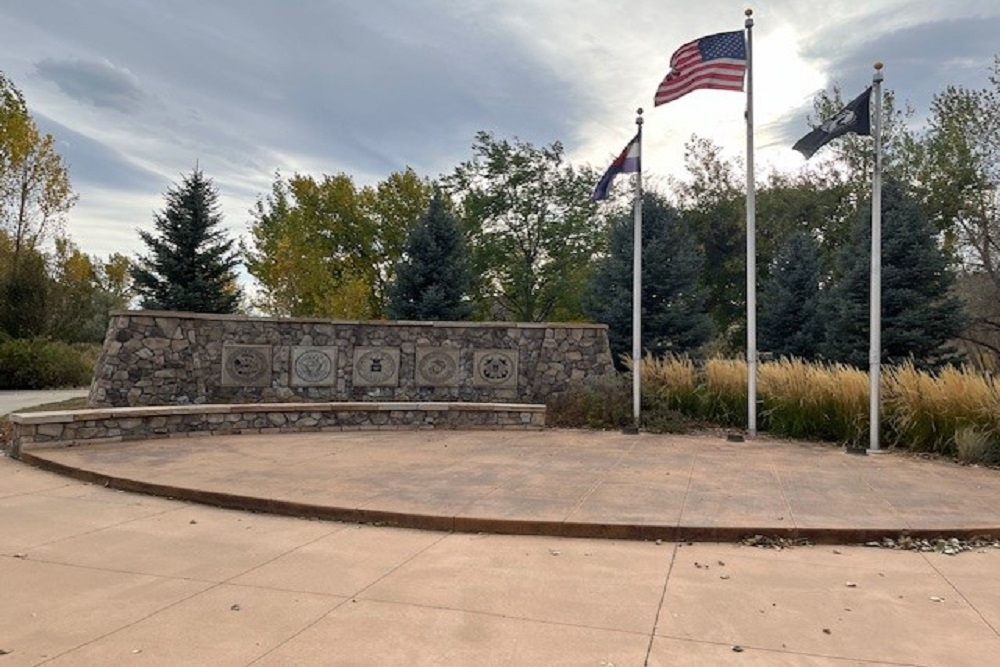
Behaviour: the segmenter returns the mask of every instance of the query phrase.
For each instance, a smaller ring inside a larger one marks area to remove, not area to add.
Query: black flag
[[[808,159],[820,148],[833,139],[849,132],[854,132],[860,135],[870,135],[870,106],[871,86],[834,116],[795,143],[793,149],[799,151]]]

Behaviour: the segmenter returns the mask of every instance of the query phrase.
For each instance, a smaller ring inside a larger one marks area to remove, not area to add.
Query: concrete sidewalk
[[[0,666],[199,665],[239,666],[328,665],[585,665],[606,667],[748,665],[914,665],[958,667],[994,664],[1000,648],[1000,550],[987,549],[950,556],[847,546],[814,546],[777,550],[716,543],[695,544],[436,532],[297,519],[214,508],[90,485],[0,457]],[[769,478],[805,497],[841,468],[875,478],[898,469],[947,486],[964,474],[967,488],[996,485],[995,473],[894,457],[862,461],[827,449],[723,445],[712,440],[674,445],[672,439],[634,438],[627,444],[603,441],[600,434],[558,434],[555,442],[475,444],[483,434],[418,434],[435,457],[419,465],[411,457],[399,458],[405,436],[383,433],[319,439],[310,445],[295,437],[169,441],[46,453],[53,460],[86,453],[86,463],[112,471],[119,463],[152,478],[179,479],[266,496],[275,492],[327,501],[338,493],[332,484],[317,485],[326,471],[343,468],[336,482],[348,491],[378,470],[384,480],[369,498],[428,498],[442,491],[414,489],[419,480],[455,481],[470,477],[503,490],[490,511],[518,506],[542,516],[573,516],[560,498],[584,498],[576,485],[598,450],[614,465],[593,474],[591,498],[604,487],[609,509],[627,500],[640,521],[670,469],[636,467],[647,442],[661,460],[674,448],[687,452],[681,476],[694,516],[734,517],[737,504],[758,497],[750,488]],[[747,505],[746,517],[770,517],[774,508],[764,502]],[[703,471],[703,455],[731,461],[720,473]],[[977,491],[961,494],[969,508],[989,497]],[[775,477],[767,478],[750,459],[765,458]],[[929,497],[910,513],[935,514]],[[391,478],[414,467],[393,492]],[[594,513],[600,504],[584,502],[579,509]],[[485,512],[490,494],[474,500]]]
[[[672,436],[549,429],[541,432],[399,431],[251,435],[184,438],[25,451],[24,460],[107,486],[235,508],[432,530],[625,539],[734,541],[752,533],[804,538],[827,543],[857,543],[886,536],[1000,535],[1000,471],[918,459],[899,454],[855,457],[832,446],[765,439],[737,444],[712,435]]]
[[[46,390],[6,390],[0,391],[0,416],[5,416],[10,413],[44,404],[59,402],[71,399],[84,397],[88,395],[89,389],[85,388]]]

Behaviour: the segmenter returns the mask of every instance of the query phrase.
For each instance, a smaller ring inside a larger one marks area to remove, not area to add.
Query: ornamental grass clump
[[[975,451],[987,457],[989,450],[1000,447],[1000,391],[995,380],[969,367],[947,367],[936,374],[918,370],[910,362],[890,369],[886,376],[884,399],[884,415],[889,427],[892,444],[910,450],[936,453],[951,456],[973,456]],[[962,452],[958,450],[958,439],[963,441]]]
[[[866,436],[868,421],[868,377],[865,372],[840,364],[809,363],[797,358],[783,358],[777,361],[762,363],[759,370],[759,396],[762,403],[761,418],[764,429],[774,434],[797,438],[817,439],[855,444]]]
[[[956,457],[965,462],[1000,466],[1000,384],[990,376],[969,367],[947,367],[936,373],[918,370],[911,362],[881,370],[881,439],[887,446]],[[845,364],[808,362],[794,357],[761,363],[758,370],[759,430],[786,437],[820,440],[858,445],[867,442],[869,427],[869,372]],[[669,355],[659,358],[648,355],[642,359],[642,426],[652,431],[682,431],[706,422],[725,427],[745,427],[747,423],[747,364],[742,359],[711,358],[700,367],[687,357]],[[556,426],[622,427],[631,424],[631,375],[614,374],[573,383],[567,391],[549,402],[549,423]]]
[[[737,427],[747,427],[747,399],[748,395],[747,378],[747,363],[739,359],[710,359],[705,364],[703,370],[704,412],[703,417],[722,426]]]
[[[955,434],[956,455],[960,461],[971,464],[1000,465],[1000,442],[995,433],[984,432],[972,427],[960,427]]]
[[[659,358],[649,355],[644,356],[641,363],[641,373],[644,397],[650,402],[671,410],[677,411],[691,417],[701,417],[703,400],[697,370],[691,359],[670,354]]]

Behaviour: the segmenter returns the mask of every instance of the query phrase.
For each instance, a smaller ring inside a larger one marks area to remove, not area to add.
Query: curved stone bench
[[[8,417],[13,426],[13,436],[7,447],[7,454],[17,459],[22,449],[175,437],[193,437],[225,434],[396,429],[542,429],[545,424],[545,405],[531,404],[436,402],[345,402],[311,403],[276,403],[181,405],[91,409],[52,412],[14,413]]]

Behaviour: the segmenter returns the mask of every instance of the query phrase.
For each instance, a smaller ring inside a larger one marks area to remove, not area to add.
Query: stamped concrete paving
[[[105,485],[238,508],[427,529],[582,537],[679,540],[736,540],[750,533],[804,537],[828,543],[853,543],[887,535],[1000,534],[1000,471],[916,459],[900,454],[855,457],[832,446],[764,439],[734,444],[714,435],[683,436],[639,435],[568,430],[534,432],[425,431],[315,433],[166,439],[24,452],[25,459]]]
[[[706,665],[883,665],[974,666],[995,664],[1000,647],[1000,550],[991,549],[948,556],[845,546],[798,547],[779,551],[720,543],[668,543],[421,531],[254,514],[123,492],[80,482],[0,457],[0,665],[255,665],[584,665],[616,667]],[[292,442],[271,438],[271,447],[245,451],[235,442],[198,441],[207,458],[187,461],[187,476],[210,475],[195,463],[215,465],[215,483],[226,483],[224,460],[241,461],[249,483],[260,485],[283,471],[309,469],[325,457],[292,454]],[[622,494],[658,478],[656,470],[618,467]],[[558,464],[549,458],[553,486],[580,463],[564,452]],[[390,473],[402,464],[376,446],[366,460]],[[518,488],[546,488],[537,466],[521,472]],[[141,459],[151,473],[185,459],[164,455]],[[970,489],[984,481],[975,470],[961,469]],[[746,497],[745,488],[729,489],[715,481],[718,494]],[[926,462],[886,459],[876,465],[924,466]],[[932,476],[950,477],[949,468],[931,464]],[[137,463],[136,452],[127,446],[117,456]],[[821,451],[809,449],[824,466],[836,464]],[[462,476],[441,463],[443,480]],[[729,508],[731,499],[704,504]],[[322,490],[311,480],[302,492]],[[656,498],[647,491],[635,504]],[[482,483],[498,472],[482,472]],[[357,459],[348,468],[365,468]]]

